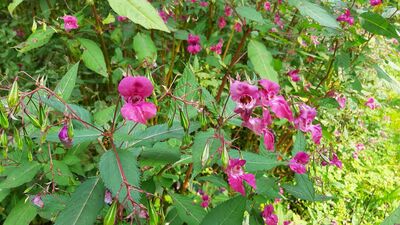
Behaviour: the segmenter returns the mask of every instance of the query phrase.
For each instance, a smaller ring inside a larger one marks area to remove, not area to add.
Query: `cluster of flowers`
[[[200,207],[207,208],[209,205],[211,200],[209,196],[209,195],[206,194],[203,190],[199,190],[198,193],[201,197],[202,201],[200,205],[202,206]]]
[[[187,51],[191,54],[196,54],[200,52],[201,50],[200,41],[200,37],[196,35],[189,34],[188,37],[187,41],[188,43]]]

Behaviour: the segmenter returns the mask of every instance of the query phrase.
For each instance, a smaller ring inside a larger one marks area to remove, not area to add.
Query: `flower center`
[[[252,97],[248,95],[243,95],[242,97],[241,95],[240,102],[243,104],[248,104],[252,101]]]

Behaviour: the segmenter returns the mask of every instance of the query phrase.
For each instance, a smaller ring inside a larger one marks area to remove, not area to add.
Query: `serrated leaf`
[[[262,16],[260,12],[258,12],[255,8],[246,6],[240,6],[236,8],[236,12],[242,17],[249,20],[257,22],[262,24],[264,21]]]
[[[49,28],[45,29],[47,30],[42,29],[38,30],[30,35],[26,41],[22,43],[17,46],[18,51],[22,53],[25,53],[33,49],[38,48],[48,43],[55,32],[53,29]]]
[[[380,67],[380,66],[376,65],[374,67],[377,72],[378,77],[383,80],[384,80],[391,86],[394,91],[400,94],[400,82],[398,80],[391,76],[384,70]]]
[[[151,3],[146,0],[108,0],[111,7],[115,12],[121,16],[126,16],[132,21],[142,26],[147,29],[155,29],[167,32],[170,32],[164,22],[159,15],[157,11],[151,4]]]
[[[193,200],[186,196],[175,194],[171,194],[171,196],[174,202],[173,203],[177,210],[180,218],[182,220],[188,224],[192,225],[196,225],[200,224],[206,214],[206,212],[198,203],[194,203]]]
[[[133,41],[133,48],[139,61],[141,62],[145,61],[149,64],[153,63],[157,58],[157,49],[153,41],[150,36],[151,35],[141,33],[137,33]]]
[[[176,162],[176,161],[180,160],[181,156],[180,150],[179,147],[172,147],[166,142],[160,142],[153,145],[155,146],[149,147],[144,147],[140,155],[139,161],[141,166],[147,165],[148,166],[152,166],[163,165]]]
[[[396,210],[391,213],[381,224],[382,225],[393,225],[399,222],[400,220],[400,205]]]
[[[297,155],[295,154],[301,151],[305,151],[306,147],[306,140],[304,135],[303,132],[299,131],[298,131],[295,137],[295,140],[292,151],[292,156]]]
[[[4,181],[0,183],[0,187],[1,189],[6,188],[12,188],[17,187],[28,182],[32,181],[35,176],[39,171],[41,167],[40,164],[34,161],[31,162],[25,161],[18,166],[14,168],[10,168],[10,172],[9,172],[7,177]]]
[[[55,225],[90,225],[95,223],[98,214],[104,205],[104,194],[105,190],[104,186],[101,182],[99,177],[94,178],[90,178],[80,185],[72,195],[70,200],[67,204],[65,208],[60,214],[56,220]]]
[[[3,224],[4,225],[29,225],[31,221],[36,217],[37,211],[30,201],[25,202],[24,198],[17,203],[6,218],[6,219]]]
[[[273,200],[277,198],[280,198],[279,191],[279,187],[275,178],[262,176],[260,177],[256,177],[256,183],[257,187],[256,191],[257,193],[266,197],[270,199],[271,200]]]
[[[109,107],[108,107],[95,113],[93,117],[94,117],[94,121],[96,125],[105,125],[105,124],[113,119],[113,115],[115,110],[115,106],[111,106]]]
[[[117,159],[114,151],[110,150],[103,154],[101,157],[99,164],[100,175],[106,187],[111,191],[114,197],[119,191],[119,201],[123,202],[126,197],[127,193],[126,187],[123,183],[122,176],[121,172],[118,166]],[[135,187],[139,187],[140,181],[140,172],[137,166],[136,152],[135,154],[132,150],[117,150],[121,165],[123,171],[129,184]],[[140,199],[140,193],[131,189],[131,196],[137,203]],[[125,201],[128,207],[132,207],[129,202]]]
[[[289,2],[290,4],[295,6],[303,16],[308,16],[315,20],[318,23],[323,26],[340,29],[338,28],[340,28],[339,24],[333,16],[320,6],[316,4],[310,2],[306,0],[290,0]]]
[[[291,194],[295,197],[301,199],[309,201],[323,201],[328,200],[332,197],[316,194],[312,183],[307,174],[295,174],[296,185],[290,185],[284,184],[283,186],[286,191]]]
[[[371,33],[385,36],[389,38],[399,38],[398,33],[397,35],[396,29],[388,20],[384,18],[380,15],[372,12],[365,12],[360,15],[361,20],[361,24],[364,29]]]
[[[242,224],[245,210],[246,206],[246,198],[240,195],[222,203],[216,207],[211,210],[204,218],[201,223],[201,225],[223,225]]]
[[[84,49],[83,53],[81,57],[86,67],[95,72],[105,77],[108,77],[107,69],[103,53],[99,46],[94,41],[87,39],[82,38],[78,38],[79,42],[80,42]]]
[[[260,42],[255,40],[251,40],[248,45],[248,56],[250,60],[254,67],[255,72],[259,74],[261,78],[265,78],[275,82],[279,83],[278,75],[276,71],[274,69],[272,65],[273,59],[271,54],[266,48],[263,43]]]
[[[206,145],[207,144],[209,145],[209,149],[211,150],[210,154],[212,155],[216,150],[219,146],[219,141],[213,138],[214,136],[215,131],[211,128],[206,131],[197,133],[194,138],[194,143],[191,148],[192,152],[193,166],[193,172],[192,176],[195,177],[201,170],[203,166],[202,165],[202,155]]]
[[[25,0],[13,0],[8,6],[8,10],[11,15],[13,15],[13,12],[17,6],[23,2]]]
[[[54,222],[57,217],[61,211],[65,208],[68,201],[69,201],[70,197],[66,195],[52,194],[45,194],[47,195],[42,195],[41,198],[43,202],[43,208],[41,208],[37,207],[37,211],[40,217],[47,219]]]
[[[271,154],[267,156],[257,154],[249,152],[241,151],[240,153],[236,150],[230,150],[229,154],[231,158],[239,158],[241,157],[246,160],[245,169],[248,172],[264,171],[272,169],[280,165],[285,165],[285,163],[277,160],[276,154]]]
[[[54,92],[59,95],[66,101],[69,99],[75,86],[77,75],[78,70],[79,66],[79,62],[75,64],[74,64],[63,77],[59,82],[56,87]]]

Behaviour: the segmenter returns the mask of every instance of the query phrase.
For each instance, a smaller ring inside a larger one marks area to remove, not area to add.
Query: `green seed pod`
[[[42,128],[45,127],[46,123],[46,116],[45,109],[43,105],[43,104],[40,103],[39,106],[39,115],[38,120]]]
[[[3,148],[7,148],[8,144],[8,138],[6,134],[7,133],[3,131],[1,136],[0,137],[0,141],[1,145]]]
[[[23,142],[20,136],[19,132],[15,127],[14,130],[14,143],[18,149],[22,150],[23,146]]]
[[[105,217],[104,218],[103,224],[106,225],[113,225],[115,224],[117,209],[117,201],[114,201],[110,208],[109,208]]]
[[[74,136],[74,130],[72,121],[70,121],[70,123],[68,125],[68,137],[72,140]]]
[[[152,202],[150,200],[149,205],[149,217],[150,223],[148,224],[153,225],[158,225],[159,223],[159,217]]]
[[[229,155],[225,145],[224,144],[223,149],[221,154],[221,158],[222,164],[224,169],[227,168],[229,161]]]
[[[191,142],[191,136],[187,133],[185,133],[185,134],[182,141],[182,145],[184,146],[188,146]]]
[[[204,111],[200,113],[199,118],[199,119],[201,126],[202,129],[206,129],[207,125],[207,118]]]
[[[180,120],[182,126],[184,130],[184,131],[188,131],[189,127],[189,120],[187,116],[183,111],[181,108],[179,108]]]
[[[0,126],[4,128],[5,129],[7,129],[9,126],[9,122],[7,117],[5,113],[0,109]]]
[[[31,122],[35,127],[40,129],[41,127],[41,125],[38,119],[35,118],[28,114],[26,114]]]
[[[210,141],[207,141],[203,151],[201,160],[202,166],[205,166],[209,158],[209,157]]]
[[[15,79],[12,86],[8,96],[8,106],[11,108],[16,106],[19,100],[19,93],[17,79]]]
[[[172,117],[169,118],[168,123],[168,128],[171,128],[173,125],[176,113],[176,107],[173,105],[171,105],[171,108],[173,108],[173,113]]]

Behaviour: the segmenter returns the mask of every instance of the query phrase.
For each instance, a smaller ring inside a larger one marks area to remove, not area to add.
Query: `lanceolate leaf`
[[[17,187],[25,183],[32,181],[35,176],[39,171],[41,167],[40,168],[40,164],[34,161],[30,162],[26,161],[14,168],[9,168],[10,170],[7,177],[4,181],[0,183],[0,187],[1,189],[6,188],[12,188]]]
[[[295,137],[295,141],[293,146],[292,153],[293,156],[296,155],[297,152],[304,151],[306,150],[306,140],[304,135],[303,132],[299,131],[298,131]]]
[[[384,80],[392,87],[394,91],[400,94],[400,82],[398,80],[391,76],[384,70],[380,67],[381,66],[376,65],[374,67],[377,72],[378,77]]]
[[[176,208],[178,212],[178,214],[181,219],[182,220],[188,224],[192,225],[196,225],[200,224],[206,214],[206,211],[201,207],[199,203],[194,203],[193,200],[186,196],[184,196],[176,194],[171,194],[171,196],[173,200],[173,204]]]
[[[85,142],[91,142],[96,140],[101,136],[101,132],[97,130],[91,129],[81,129],[79,130],[74,130],[73,144],[74,146]],[[57,142],[59,143],[60,141],[58,137],[58,133],[61,128],[62,127],[57,127],[59,128],[55,128],[50,131],[46,138],[47,141],[53,142]]]
[[[84,51],[82,55],[82,59],[85,65],[91,70],[105,77],[108,77],[106,65],[104,57],[102,52],[99,46],[93,41],[88,39],[80,38],[79,37],[79,42],[80,42],[84,49]]]
[[[277,161],[277,158],[275,154],[271,154],[270,156],[266,156],[244,151],[240,152],[240,153],[236,150],[230,150],[229,154],[231,158],[237,158],[241,157],[246,160],[245,169],[248,172],[252,172],[269,170],[275,167],[280,165],[284,165],[286,163]]]
[[[265,78],[275,82],[279,83],[278,75],[276,71],[274,69],[272,65],[272,61],[273,59],[271,54],[261,42],[255,40],[251,40],[248,45],[248,56],[250,60],[254,67],[255,72],[260,75],[261,78]]]
[[[48,43],[55,32],[51,27],[47,27],[47,29],[46,30],[42,29],[38,30],[30,35],[26,41],[18,45],[17,48],[21,53],[25,53],[33,49],[38,48]]]
[[[399,222],[400,220],[400,205],[396,210],[391,213],[389,217],[388,217],[380,224],[383,225],[393,225]]]
[[[391,38],[399,38],[398,33],[397,35],[396,29],[389,21],[378,14],[370,12],[365,12],[360,15],[361,19],[361,24],[364,29],[374,34],[382,35]]]
[[[13,15],[13,12],[17,6],[23,2],[25,0],[13,0],[8,6],[8,10],[11,15]]]
[[[136,53],[136,55],[139,61],[142,62],[145,60],[148,64],[151,64],[156,60],[157,56],[157,50],[155,45],[153,41],[150,36],[151,35],[140,33],[139,33],[134,37],[133,46],[133,47]]]
[[[22,199],[16,204],[7,217],[3,225],[29,225],[31,222],[35,217],[37,213],[37,210],[33,204],[29,201],[25,202],[25,199]]]
[[[246,206],[246,198],[240,195],[222,203],[210,211],[204,218],[201,223],[201,225],[225,225],[242,224],[244,213]]]
[[[57,219],[55,225],[90,225],[95,223],[98,214],[104,205],[104,193],[105,191],[104,186],[101,182],[99,177],[89,179],[80,185],[72,195],[70,200],[64,210],[60,214]]]
[[[55,89],[55,93],[59,95],[66,101],[69,99],[75,86],[79,64],[79,62],[75,64],[74,64],[63,77],[58,84]]]
[[[295,174],[296,185],[292,186],[293,185],[286,185],[284,184],[283,186],[287,192],[300,199],[306,200],[309,201],[322,201],[327,200],[331,197],[320,195],[315,193],[315,190],[312,183],[307,174]]]
[[[163,21],[154,7],[146,0],[108,0],[111,7],[115,12],[121,16],[125,16],[134,22],[142,26],[147,29],[155,29],[164,31],[169,33],[169,30]]]
[[[244,18],[250,20],[257,22],[261,24],[264,22],[263,18],[260,12],[259,12],[254,8],[246,6],[239,6],[241,7],[237,7],[236,10],[239,15]]]
[[[213,138],[215,132],[212,128],[208,130],[203,132],[198,132],[194,138],[194,143],[192,147],[191,146],[192,151],[193,167],[193,175],[191,176],[195,177],[201,170],[203,166],[202,165],[202,156],[205,149],[206,145],[208,145],[208,149],[210,150],[209,155],[213,155],[216,150],[219,146],[220,142]]]

